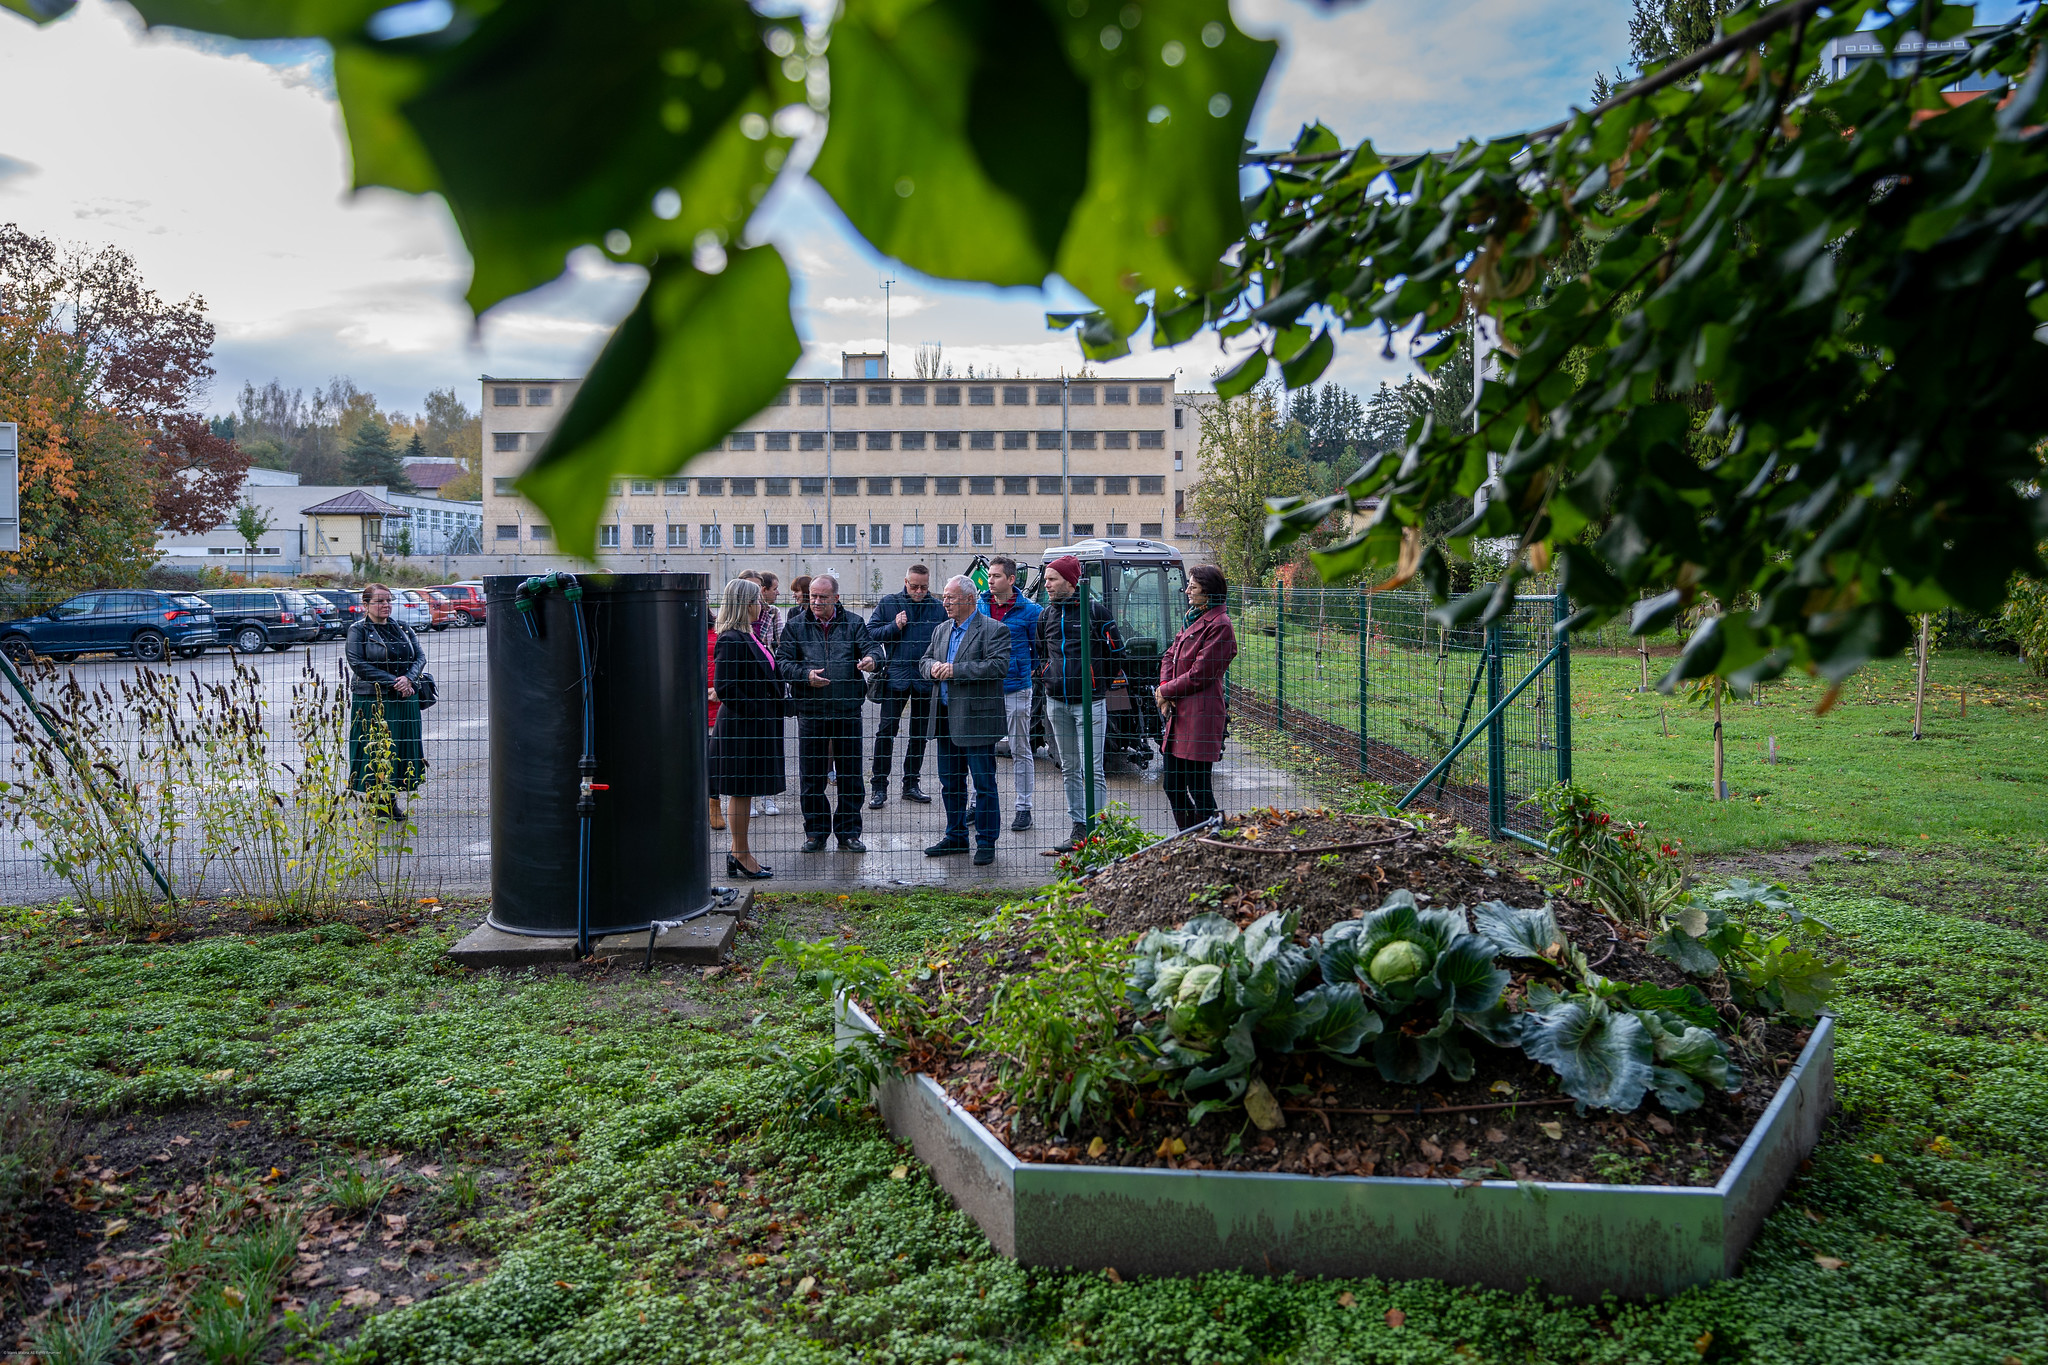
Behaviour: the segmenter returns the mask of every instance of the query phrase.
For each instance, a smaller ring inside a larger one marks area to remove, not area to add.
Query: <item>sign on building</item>
[[[20,550],[19,513],[19,464],[17,423],[0,423],[0,553]]]

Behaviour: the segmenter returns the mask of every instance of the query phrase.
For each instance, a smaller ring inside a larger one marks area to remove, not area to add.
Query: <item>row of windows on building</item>
[[[1068,406],[1097,406],[1098,386],[1092,383],[1066,384],[859,384],[837,383],[830,386],[832,406],[913,406],[962,406],[992,406],[1010,406],[1061,406],[1063,390]],[[1133,404],[1152,406],[1165,405],[1164,385],[1100,384],[1101,405],[1124,406]],[[553,407],[553,391],[550,387],[504,385],[492,387],[492,405],[499,407]],[[779,392],[770,406],[790,406],[793,399],[798,406],[825,406],[826,384],[797,384]]]
[[[1062,447],[1060,428],[1034,431],[836,431],[829,433],[829,445],[834,451],[877,450],[1025,450],[1060,451]],[[821,431],[770,431],[734,433],[713,449],[739,451],[822,451],[828,447],[828,433]],[[1070,430],[1068,448],[1074,450],[1165,449],[1164,430]],[[493,432],[493,450],[500,453],[538,448],[546,432]]]
[[[912,549],[926,548],[928,529],[937,533],[929,544],[944,549],[962,545],[963,524],[926,524],[834,523],[833,547],[842,549]],[[668,549],[790,549],[792,527],[788,524],[767,524],[765,540],[756,541],[759,528],[750,524],[726,525],[715,523],[697,525],[694,546],[688,525],[668,523],[664,543]],[[612,523],[598,527],[599,549],[657,549],[657,527],[649,522],[622,527]],[[800,549],[822,550],[826,544],[824,523],[797,525]],[[970,546],[989,547],[996,544],[997,523],[965,523]],[[1004,539],[1030,539],[1034,523],[1007,523],[1002,525]],[[503,522],[495,527],[497,542],[519,542],[522,526]],[[530,542],[552,542],[551,525],[534,524],[524,527]],[[1061,540],[1061,523],[1036,523],[1037,539]],[[1096,523],[1072,523],[1067,536],[1074,540],[1096,536]],[[1100,533],[1112,537],[1129,536],[1130,522],[1107,522]],[[1139,536],[1156,540],[1163,534],[1163,522],[1140,522]],[[630,543],[622,539],[622,533],[630,534]]]
[[[715,476],[612,480],[609,493],[614,496],[690,495],[693,481],[698,496],[767,497],[824,497],[829,485],[833,497],[927,496],[943,497],[988,496],[1061,496],[1063,478],[1055,476],[892,476],[774,477],[764,478]],[[1164,475],[1067,476],[1065,491],[1076,496],[1127,496],[1164,494]],[[496,496],[516,496],[516,480],[510,476],[493,478]]]

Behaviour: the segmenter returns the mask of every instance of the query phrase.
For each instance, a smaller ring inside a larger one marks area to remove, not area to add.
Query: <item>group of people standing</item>
[[[912,565],[901,592],[887,595],[866,620],[842,608],[839,582],[831,575],[796,578],[787,617],[774,611],[775,577],[751,572],[727,582],[709,642],[713,714],[709,769],[713,822],[731,829],[727,874],[752,880],[773,875],[750,851],[751,816],[776,812],[772,798],[786,790],[785,717],[797,719],[798,785],[808,853],[823,851],[832,839],[844,850],[864,853],[862,808],[881,809],[889,800],[898,739],[904,741],[899,795],[908,802],[930,804],[920,780],[927,749],[935,749],[946,827],[926,856],[971,854],[974,864],[992,863],[1004,810],[995,774],[996,745],[1007,740],[1013,762],[1014,833],[1034,827],[1033,688],[1043,688],[1050,742],[1061,757],[1069,832],[1053,853],[1074,849],[1091,832],[1086,772],[1093,771],[1095,812],[1108,804],[1103,762],[1109,686],[1124,666],[1123,633],[1099,595],[1081,607],[1079,560],[1065,555],[1046,566],[1044,607],[1019,593],[1016,561],[998,556],[988,567],[984,593],[963,575],[951,578],[934,599],[926,566]],[[1228,587],[1220,571],[1206,564],[1191,571],[1186,622],[1163,658],[1155,699],[1164,720],[1165,790],[1182,829],[1217,813],[1210,770],[1221,755],[1227,719],[1221,683],[1238,646],[1224,604]],[[881,707],[871,770],[863,769],[862,706],[871,699]],[[1076,761],[1092,737],[1092,766]]]

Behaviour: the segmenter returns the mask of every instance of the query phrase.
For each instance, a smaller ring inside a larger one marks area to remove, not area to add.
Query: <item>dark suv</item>
[[[299,589],[289,591],[286,595],[306,612],[311,613],[321,626],[320,640],[338,638],[345,634],[351,619],[348,613],[319,591]]]
[[[202,594],[214,607],[216,638],[245,654],[261,653],[266,647],[281,651],[296,643],[308,643],[319,640],[324,632],[317,615],[295,600],[300,594],[287,590],[251,589],[223,589]]]
[[[216,623],[211,604],[194,594],[148,590],[111,590],[77,595],[37,615],[0,626],[0,646],[10,658],[21,663],[38,654],[66,663],[85,653],[106,652],[128,655],[146,663],[163,662],[171,653],[190,659],[216,641]]]
[[[365,608],[360,592],[341,589],[318,589],[310,591],[308,595],[327,602],[335,608],[339,622],[336,635],[345,635],[349,627],[364,615]]]

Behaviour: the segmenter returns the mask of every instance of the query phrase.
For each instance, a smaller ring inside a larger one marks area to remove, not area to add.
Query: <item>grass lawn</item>
[[[2030,674],[2016,657],[1968,650],[1937,652],[1931,661],[1921,740],[1912,740],[1914,668],[1905,657],[1875,664],[1853,677],[1828,715],[1814,714],[1826,687],[1797,674],[1766,687],[1758,705],[1731,697],[1722,707],[1729,802],[1712,800],[1712,710],[1673,696],[1642,692],[1639,660],[1607,650],[1578,650],[1572,660],[1574,777],[1607,797],[1615,808],[1702,853],[1810,842],[1893,845],[1954,838],[2037,839],[2048,823],[2048,680]],[[1369,732],[1434,762],[1455,732],[1472,669],[1471,656],[1454,656],[1441,700],[1432,656],[1389,649],[1374,655]],[[1318,659],[1304,631],[1287,640],[1287,701],[1352,730],[1357,724],[1357,666],[1354,640],[1333,641]],[[1234,677],[1271,695],[1273,638],[1247,633]],[[1461,756],[1457,779],[1484,783],[1483,740]],[[1533,688],[1511,712],[1518,735],[1533,735]],[[1668,653],[1650,664],[1652,681],[1671,663]],[[1485,713],[1483,683],[1472,719]]]
[[[2039,796],[2048,765],[2042,691],[1996,659],[1939,658],[1930,740],[1899,739],[1903,670],[1878,668],[1817,721],[1808,688],[1786,684],[1759,710],[1731,709],[1732,783],[1746,800],[1717,808],[1673,781],[1705,780],[1704,725],[1673,705],[1673,740],[1662,741],[1655,699],[1629,693],[1630,661],[1580,659],[1581,773],[1622,811],[1723,853],[1805,840],[1886,846],[1877,856],[1824,856],[1793,890],[1834,927],[1851,969],[1840,1004],[1840,1115],[1733,1280],[1661,1302],[1584,1306],[1425,1282],[1265,1280],[1231,1273],[1177,1282],[1023,1270],[995,1256],[921,1169],[871,1122],[805,1129],[786,1122],[775,1054],[827,1036],[817,1006],[760,965],[776,935],[850,935],[894,957],[972,925],[993,903],[926,892],[767,897],[731,969],[471,975],[443,962],[453,926],[377,934],[334,924],[165,945],[109,943],[67,915],[9,911],[0,925],[0,1084],[71,1100],[91,1118],[84,1159],[45,1211],[36,1248],[10,1243],[0,1282],[27,1300],[1,1310],[16,1326],[58,1288],[30,1259],[65,1277],[55,1322],[95,1301],[154,1313],[150,1359],[236,1359],[220,1344],[239,1321],[248,1358],[402,1362],[907,1361],[1324,1362],[1867,1362],[2048,1365],[2048,822]],[[1764,767],[1747,746],[1772,733],[1791,762]]]

